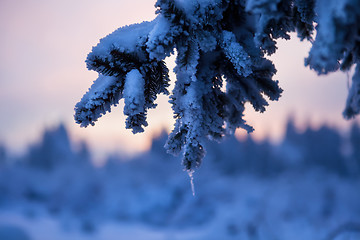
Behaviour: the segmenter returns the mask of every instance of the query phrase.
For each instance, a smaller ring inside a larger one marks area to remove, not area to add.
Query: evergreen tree
[[[354,173],[359,174],[360,172],[360,147],[359,149],[360,143],[360,128],[358,124],[353,124],[351,128],[350,134],[350,138],[351,154],[351,166]]]
[[[7,154],[5,146],[0,144],[0,166],[5,164],[7,156]]]
[[[60,126],[54,128],[45,130],[42,138],[40,142],[30,147],[29,151],[26,157],[28,159],[28,163],[32,166],[46,170],[50,170],[54,168],[57,164],[66,162],[75,157],[71,147],[71,143],[67,131],[63,124],[58,125]]]
[[[304,158],[305,164],[309,166],[316,166],[324,168],[339,174],[345,176],[349,174],[349,170],[346,163],[345,159],[342,155],[341,150],[342,141],[341,136],[338,131],[324,125],[320,129],[314,130],[316,129],[309,128],[303,133],[301,137],[303,142]]]
[[[82,126],[94,125],[98,118],[110,111],[112,104],[116,106],[121,98],[125,99],[124,115],[127,115],[126,127],[131,128],[134,133],[142,132],[147,125],[146,117],[148,109],[156,107],[155,101],[158,94],[169,94],[168,88],[169,84],[168,69],[163,60],[172,54],[177,53],[175,72],[177,80],[170,98],[176,121],[174,129],[170,135],[166,145],[167,151],[173,154],[183,153],[183,166],[190,172],[199,166],[205,153],[204,146],[205,139],[219,140],[225,135],[233,133],[236,128],[242,128],[250,132],[254,129],[246,123],[243,117],[245,103],[249,102],[256,111],[264,112],[268,103],[265,97],[272,101],[278,100],[282,91],[278,85],[278,81],[272,79],[276,71],[275,67],[271,61],[265,58],[266,54],[273,54],[276,50],[276,39],[281,38],[290,39],[289,32],[297,31],[299,38],[313,41],[313,46],[305,63],[322,75],[340,69],[345,71],[360,60],[359,44],[360,30],[360,0],[204,0],[156,0],[157,16],[153,21],[122,27],[100,40],[99,44],[92,49],[86,60],[88,69],[98,71],[99,77],[75,107],[75,120]],[[352,117],[360,111],[359,97],[360,79],[360,67],[357,67],[344,115],[348,118]],[[315,40],[312,39],[315,24],[317,32]],[[221,90],[226,83],[226,91]]]

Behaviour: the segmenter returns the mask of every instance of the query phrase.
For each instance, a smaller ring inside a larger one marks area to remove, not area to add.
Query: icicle
[[[191,189],[192,191],[193,196],[195,196],[195,192],[194,181],[193,182],[194,178],[193,176],[194,170],[189,170],[187,171],[190,178]]]

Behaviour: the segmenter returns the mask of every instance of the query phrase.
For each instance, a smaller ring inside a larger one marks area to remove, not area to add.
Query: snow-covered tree
[[[355,174],[360,174],[360,148],[359,150],[360,142],[360,126],[357,124],[353,124],[351,128],[350,135],[350,145],[351,149],[350,160],[351,161],[349,165],[351,165],[352,169]]]
[[[42,169],[47,170],[51,170],[55,167],[61,163],[77,162],[81,162],[85,163],[90,161],[90,155],[88,151],[87,146],[83,143],[81,143],[79,151],[74,151],[71,145],[71,141],[69,137],[68,132],[64,124],[60,124],[60,125],[53,128],[46,129],[44,132],[41,140],[30,147],[25,157],[27,163],[31,166]]]
[[[0,166],[4,164],[5,164],[7,156],[7,154],[5,146],[0,143]]]
[[[290,39],[289,33],[296,31],[301,40],[308,39],[314,44],[305,63],[322,75],[340,69],[345,71],[360,61],[360,0],[156,0],[157,16],[153,21],[122,27],[100,40],[99,44],[92,49],[86,60],[88,69],[97,71],[100,75],[75,108],[75,120],[83,127],[94,124],[97,119],[111,110],[112,105],[116,106],[121,98],[125,99],[124,115],[127,115],[126,127],[131,128],[134,133],[142,132],[147,125],[146,117],[148,109],[156,107],[155,101],[158,94],[169,94],[168,88],[169,84],[168,69],[165,64],[164,59],[172,54],[177,53],[175,72],[176,76],[176,83],[170,97],[176,123],[166,145],[167,151],[173,154],[183,153],[183,164],[186,170],[191,172],[199,166],[205,153],[204,144],[205,139],[219,140],[225,135],[233,133],[236,128],[242,128],[250,132],[254,129],[246,123],[243,117],[245,103],[249,102],[256,111],[264,112],[269,100],[278,100],[282,91],[273,77],[276,71],[275,66],[265,57],[276,52],[276,39],[281,38]],[[348,119],[360,112],[360,66],[357,66],[344,115]],[[316,26],[316,36],[313,41],[314,26]]]

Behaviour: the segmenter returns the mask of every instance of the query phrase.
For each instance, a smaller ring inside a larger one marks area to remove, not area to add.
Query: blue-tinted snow
[[[180,7],[187,13],[188,13],[190,17],[196,11],[200,11],[205,9],[209,7],[213,7],[217,6],[221,4],[221,0],[175,0],[175,4]]]
[[[123,96],[125,100],[124,114],[129,115],[135,115],[145,111],[145,107],[144,109],[145,101],[144,91],[145,81],[142,75],[138,70],[134,69],[127,73],[125,83]]]
[[[128,26],[122,27],[116,30],[112,33],[105,37],[101,39],[97,46],[92,48],[92,52],[88,56],[88,60],[86,61],[91,61],[95,58],[99,58],[103,60],[109,57],[109,52],[115,48],[121,52],[129,53],[136,52],[136,48],[142,45],[145,39],[156,23],[156,21],[152,21],[150,22],[144,22],[137,24],[133,24]]]
[[[360,185],[360,153],[356,148],[360,142],[360,128],[354,125],[348,138],[344,139],[336,130],[325,126],[299,132],[290,121],[283,143],[275,146],[266,141],[258,143],[249,138],[240,142],[234,138],[229,138],[222,144],[209,143],[206,162],[194,175],[196,197],[192,196],[189,177],[179,169],[178,161],[165,153],[163,147],[166,138],[164,134],[154,139],[150,151],[131,160],[116,155],[109,157],[107,164],[100,168],[91,165],[91,156],[85,144],[82,149],[75,150],[64,126],[46,131],[42,140],[30,147],[28,153],[20,159],[12,159],[8,155],[6,161],[0,161],[0,229],[5,228],[17,229],[34,240],[128,239],[253,239],[276,239],[283,240],[324,239],[332,234],[338,234],[338,239],[358,240],[359,234],[355,229],[360,226],[360,194],[358,190]],[[343,153],[344,143],[348,150]]]

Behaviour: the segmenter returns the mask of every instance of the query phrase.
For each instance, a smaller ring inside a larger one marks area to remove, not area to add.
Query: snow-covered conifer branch
[[[147,110],[156,106],[155,101],[159,93],[168,94],[169,78],[164,59],[176,51],[177,55],[175,68],[176,82],[170,98],[176,122],[165,147],[172,154],[183,153],[183,165],[190,173],[199,166],[205,154],[204,143],[206,139],[219,140],[225,135],[233,133],[238,128],[243,128],[249,132],[253,130],[244,119],[245,104],[250,103],[256,111],[264,112],[269,100],[274,101],[278,100],[282,92],[278,82],[273,79],[276,69],[272,62],[266,58],[266,54],[272,54],[277,50],[276,39],[281,38],[290,39],[289,33],[296,30],[301,40],[312,40],[315,24],[317,30],[316,37],[306,63],[320,74],[340,69],[347,70],[359,62],[360,52],[360,0],[329,1],[325,0],[158,0],[155,5],[157,16],[153,21],[122,27],[100,40],[99,44],[92,49],[86,61],[88,69],[99,72],[99,77],[75,108],[75,120],[84,127],[95,122],[123,97],[125,98],[124,114],[128,116],[126,123],[126,128],[132,128],[134,133],[141,132],[147,124],[146,119]],[[359,94],[359,71],[357,67],[344,115],[351,118],[360,111]],[[226,83],[226,92],[222,87]]]
[[[90,124],[93,125],[96,120],[107,112],[111,112],[111,105],[117,105],[119,101],[122,96],[123,86],[123,82],[118,77],[110,76],[105,76],[100,73],[98,78],[93,84],[87,93],[83,97],[80,102],[76,104],[75,109],[75,117],[76,123],[80,124],[82,127],[86,127]]]

